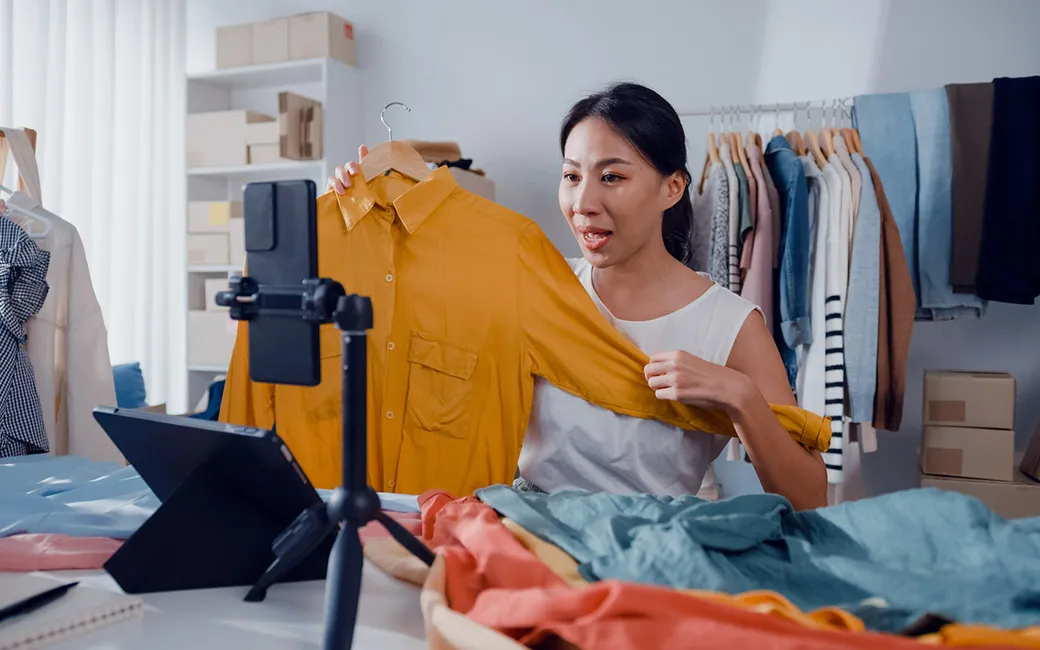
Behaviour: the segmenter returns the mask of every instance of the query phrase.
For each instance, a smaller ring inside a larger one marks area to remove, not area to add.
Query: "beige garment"
[[[427,641],[431,650],[523,650],[524,646],[504,635],[480,624],[451,608],[447,601],[445,564],[442,555],[437,555],[432,566],[428,567],[391,537],[366,539],[364,546],[365,557],[389,575],[413,584],[422,586],[420,601]]]
[[[851,251],[853,237],[862,187],[862,180],[858,169],[851,157],[843,137],[835,135],[833,139],[834,147],[836,153],[842,166],[848,175],[851,186],[851,213],[850,226],[848,234],[849,250]],[[851,264],[851,254],[848,262]]]
[[[82,239],[74,226],[40,206],[40,178],[33,148],[25,132],[19,129],[4,129],[5,134],[26,192],[16,192],[7,202],[33,211],[49,219],[52,228],[46,238],[36,240],[37,245],[51,253],[47,278],[49,293],[41,310],[26,323],[27,351],[33,366],[37,391],[40,398],[51,454],[79,456],[99,461],[114,461],[125,465],[125,459],[91,415],[95,406],[117,406],[105,324],[92,284]],[[5,171],[7,156],[0,157],[0,179]],[[39,225],[18,221],[24,228],[38,230]]]
[[[454,161],[462,158],[460,147],[457,143],[445,141],[432,142],[413,140],[404,140],[403,142],[411,147],[427,162],[439,163],[445,161]]]

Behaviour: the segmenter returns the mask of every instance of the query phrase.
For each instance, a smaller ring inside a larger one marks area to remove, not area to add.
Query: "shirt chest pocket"
[[[434,432],[456,438],[464,438],[470,436],[470,427],[473,391],[472,379],[478,356],[475,351],[417,332],[413,334],[408,354],[409,370],[405,428]]]

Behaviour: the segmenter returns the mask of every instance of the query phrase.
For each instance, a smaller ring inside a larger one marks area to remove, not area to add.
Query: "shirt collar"
[[[432,171],[430,177],[414,185],[390,203],[393,207],[409,234],[413,234],[458,185],[447,167],[440,167]],[[353,178],[353,183],[344,195],[337,195],[337,200],[346,226],[349,231],[378,205],[379,198],[360,171]]]

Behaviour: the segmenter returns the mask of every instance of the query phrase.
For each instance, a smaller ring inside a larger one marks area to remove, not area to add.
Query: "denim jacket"
[[[782,136],[776,136],[767,145],[766,162],[779,194],[782,226],[779,256],[779,273],[778,280],[780,336],[775,337],[793,387],[797,373],[796,347],[811,343],[813,336],[809,319],[808,278],[810,248],[807,182],[802,162]]]

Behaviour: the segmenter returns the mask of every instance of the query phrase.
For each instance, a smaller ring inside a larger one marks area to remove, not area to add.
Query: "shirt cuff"
[[[807,315],[793,320],[783,321],[781,324],[781,329],[785,343],[787,344],[789,348],[794,349],[801,345],[807,345],[812,343],[811,321]]]

